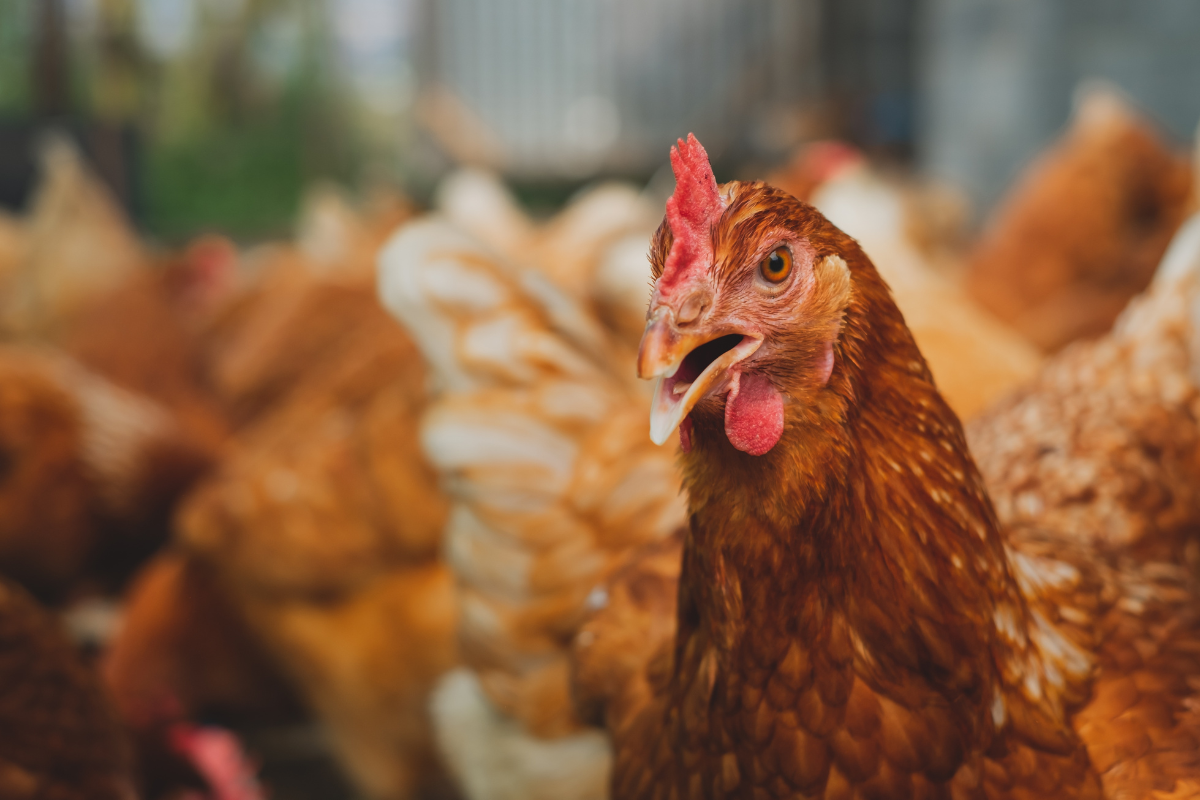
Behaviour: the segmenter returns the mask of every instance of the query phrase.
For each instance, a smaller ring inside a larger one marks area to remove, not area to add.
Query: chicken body
[[[718,191],[697,142],[681,145],[684,176],[652,252],[657,287],[640,362],[642,372],[662,375],[651,428],[660,437],[662,415],[689,426],[682,462],[692,524],[683,542],[674,632],[659,619],[670,598],[669,550],[626,567],[603,610],[576,640],[580,689],[592,708],[601,707],[614,742],[614,797],[1126,797],[1195,790],[1200,772],[1200,721],[1193,715],[1200,632],[1193,578],[1180,563],[1195,527],[1190,497],[1156,499],[1163,512],[1149,528],[1081,532],[1079,521],[1101,518],[1107,506],[1139,511],[1137,489],[1077,495],[1038,525],[1033,504],[1019,499],[1029,472],[1013,474],[1014,445],[995,445],[996,480],[1027,516],[1003,531],[956,417],[944,402],[888,291],[859,247],[810,208],[762,184],[727,184]],[[1059,391],[1102,365],[1110,371],[1100,408],[1123,390],[1162,425],[1184,423],[1196,393],[1177,363],[1159,386],[1137,348],[1128,342],[1054,365],[1036,393],[978,423],[977,442],[1008,427],[1057,432],[1060,452],[1031,436],[1032,471],[1101,463],[1133,441],[1155,441],[1146,428],[1110,438],[1089,461],[1080,453],[1094,442],[1085,434],[1063,453],[1062,418],[1048,414]],[[755,349],[730,350],[710,373],[686,362],[695,344],[731,331],[763,340]],[[1110,468],[1169,487],[1193,475],[1194,451],[1183,440],[1166,461],[1177,476],[1138,475],[1136,452]],[[793,255],[795,280],[763,286],[770,254],[785,245]],[[1174,325],[1158,329],[1160,352],[1188,350],[1178,326],[1191,326],[1190,312],[1179,302]],[[606,684],[599,659],[641,633],[641,665],[627,654]],[[1150,335],[1154,312],[1133,312],[1127,327]],[[686,309],[699,291],[707,298],[698,317]]]
[[[56,333],[63,321],[94,299],[145,268],[149,260],[127,218],[105,186],[88,169],[77,149],[64,138],[51,138],[42,150],[40,183],[27,216],[10,221],[0,221],[0,321],[0,335],[42,335]]]
[[[407,326],[431,367],[435,397],[421,424],[421,442],[454,502],[446,528],[445,553],[456,579],[461,615],[458,632],[465,668],[441,684],[434,708],[440,745],[462,789],[472,798],[603,798],[609,758],[606,738],[572,714],[568,693],[568,646],[586,612],[590,591],[632,547],[667,536],[684,521],[672,455],[644,440],[644,395],[623,366],[632,358],[580,304],[554,286],[541,271],[502,260],[444,219],[436,217],[416,222],[399,232],[381,254],[380,291],[386,306]]]
[[[116,579],[162,542],[167,532],[167,518],[181,494],[215,458],[209,445],[196,437],[168,410],[145,397],[120,388],[60,354],[39,348],[0,347],[0,569],[45,599],[62,600],[85,578]]]
[[[271,292],[254,300],[270,307],[257,310],[234,308],[212,333],[218,391],[245,422],[215,473],[190,495],[178,518],[178,543],[185,553],[209,566],[224,597],[262,647],[274,669],[286,676],[309,709],[329,726],[334,750],[364,793],[375,798],[409,798],[440,775],[428,719],[428,697],[435,681],[456,663],[454,597],[449,573],[437,558],[448,505],[419,449],[416,425],[425,401],[425,371],[411,342],[379,306],[369,279],[343,275],[324,278],[294,273],[270,278]]]

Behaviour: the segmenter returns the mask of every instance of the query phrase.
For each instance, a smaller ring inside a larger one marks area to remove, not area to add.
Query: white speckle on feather
[[[591,590],[587,596],[585,603],[587,610],[594,612],[603,609],[608,606],[609,598],[607,590],[602,586],[597,586]]]
[[[1011,607],[1006,604],[998,604],[993,614],[994,624],[998,632],[1006,639],[1011,642],[1016,642],[1021,641],[1018,630],[1015,616]]]
[[[1035,625],[1032,632],[1032,640],[1041,652],[1047,663],[1047,677],[1058,686],[1063,685],[1061,676],[1055,681],[1050,671],[1052,665],[1058,665],[1066,672],[1075,677],[1082,677],[1091,667],[1091,659],[1086,652],[1079,647],[1035,610],[1031,613]]]
[[[1123,597],[1117,603],[1117,607],[1125,612],[1137,615],[1143,614],[1145,609],[1145,605],[1142,601],[1132,597]]]
[[[1022,592],[1028,596],[1038,596],[1044,589],[1049,588],[1062,590],[1070,588],[1078,584],[1080,577],[1078,570],[1068,563],[1052,559],[1032,557],[1008,548],[1009,559]]]
[[[951,562],[955,569],[962,571],[964,564],[962,558],[956,553],[951,556]]]
[[[1036,666],[1032,664],[1026,667],[1024,681],[1024,688],[1026,696],[1030,699],[1036,701],[1041,699],[1042,695],[1042,688],[1040,678],[1037,671]]]
[[[1004,724],[1006,717],[1006,706],[1002,694],[998,692],[993,696],[992,713],[993,722],[996,728],[1000,728]]]

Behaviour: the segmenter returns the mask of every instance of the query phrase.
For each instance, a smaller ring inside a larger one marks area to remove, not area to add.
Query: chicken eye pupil
[[[790,274],[792,264],[790,252],[786,248],[780,247],[773,252],[761,262],[760,270],[763,277],[772,284],[781,284]]]

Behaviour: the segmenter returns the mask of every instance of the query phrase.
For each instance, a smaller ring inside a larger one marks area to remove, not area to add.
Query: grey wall
[[[981,215],[991,206],[1027,160],[1054,137],[1068,119],[1073,91],[1081,80],[1100,77],[1117,84],[1179,144],[1189,142],[1200,118],[1200,3],[1195,0],[926,0],[918,27],[917,54],[919,95],[917,130],[918,163],[924,170],[965,187]]]

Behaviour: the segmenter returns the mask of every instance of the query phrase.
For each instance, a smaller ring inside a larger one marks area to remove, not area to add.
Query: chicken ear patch
[[[780,393],[766,377],[761,375],[734,373],[725,406],[725,432],[731,444],[736,448],[751,455],[760,456],[771,450],[781,437],[784,425],[783,399]]]

